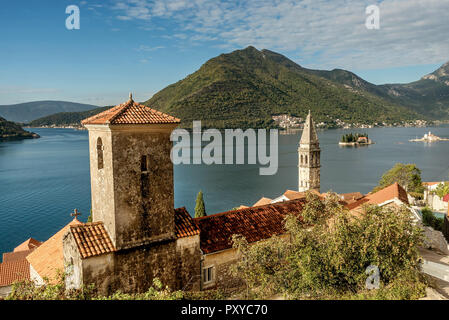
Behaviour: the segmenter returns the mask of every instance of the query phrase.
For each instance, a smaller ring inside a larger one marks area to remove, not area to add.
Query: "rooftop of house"
[[[253,207],[258,206],[269,204],[274,200],[269,198],[263,197],[259,199],[253,206]]]
[[[19,245],[14,249],[14,252],[25,251],[36,248],[42,244],[43,243],[33,238],[30,238],[28,239]]]
[[[177,238],[181,238],[200,234],[200,229],[191,217],[185,207],[175,209],[175,233]]]
[[[0,287],[9,286],[15,282],[25,280],[30,280],[30,269],[28,261],[25,258],[21,259],[0,263]]]
[[[28,250],[15,252],[11,252],[3,253],[3,262],[7,262],[25,259],[34,249],[32,249]]]
[[[130,99],[123,103],[86,119],[81,122],[84,125],[93,125],[98,124],[102,125],[107,124],[176,124],[180,123],[180,119],[174,117],[133,101],[130,94]]]
[[[232,235],[239,234],[245,237],[248,242],[250,243],[269,238],[275,235],[280,235],[285,233],[284,224],[285,217],[289,214],[294,214],[299,216],[305,203],[304,199],[293,200],[229,211],[208,216],[194,219],[200,230],[200,244],[202,251],[206,254],[232,248]]]
[[[391,200],[397,199],[406,205],[410,205],[409,204],[407,193],[404,188],[397,183],[395,183],[382,189],[374,193],[370,193],[366,195],[358,200],[350,203],[346,205],[346,209],[352,210],[362,206],[362,205],[367,204],[380,205]]]
[[[65,233],[68,232],[71,226],[82,224],[83,223],[75,219],[72,221],[46,241],[26,257],[28,261],[34,269],[42,278],[47,277],[52,284],[57,281],[56,277],[58,270],[63,271],[64,267],[63,262],[63,247],[62,240]]]
[[[116,250],[104,226],[103,222],[95,222],[91,223],[86,223],[74,225],[70,225],[70,230],[73,235],[82,259],[109,253],[116,251]]]

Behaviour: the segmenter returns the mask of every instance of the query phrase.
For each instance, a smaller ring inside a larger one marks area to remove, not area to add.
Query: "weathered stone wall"
[[[119,290],[126,293],[137,293],[147,291],[153,284],[153,279],[157,277],[161,281],[163,285],[176,290],[177,280],[176,241],[170,241],[156,245],[118,251],[113,254],[100,256],[93,258],[85,259],[83,267],[84,283],[95,283],[100,293],[106,295],[111,294]]]
[[[74,238],[72,233],[70,231],[64,235],[63,240],[63,255],[65,278],[66,289],[77,289],[81,287],[83,282],[83,267],[81,257],[79,252]]]
[[[181,290],[186,290],[197,291],[201,289],[201,255],[199,234],[194,236],[177,239],[176,251],[178,262],[178,267],[177,288]]]
[[[114,196],[113,173],[112,142],[111,132],[107,126],[93,126],[89,128],[89,146],[90,164],[91,186],[91,201],[93,222],[102,221],[112,241],[115,246],[116,241],[115,224],[115,211]],[[103,146],[103,169],[98,169],[98,153],[97,146],[98,138],[101,139]]]
[[[4,286],[0,287],[0,297],[3,298],[4,298],[11,293],[12,289],[12,286]]]
[[[222,289],[230,289],[244,285],[240,278],[233,277],[230,271],[230,267],[237,261],[237,249],[229,249],[218,252],[205,255],[203,263],[203,268],[213,267],[213,274],[214,281],[210,283],[203,284],[203,289],[221,288]]]
[[[302,192],[313,189],[320,191],[320,149],[315,148],[303,147],[298,148],[298,180],[298,190]]]
[[[113,175],[114,197],[116,217],[116,245],[118,249],[131,247],[152,241],[156,239],[174,238],[174,201],[173,178],[173,165],[170,159],[170,153],[172,145],[170,138],[170,131],[164,132],[154,132],[131,130],[117,131],[113,130],[112,135],[113,161]],[[142,156],[147,156],[147,171],[142,171]]]

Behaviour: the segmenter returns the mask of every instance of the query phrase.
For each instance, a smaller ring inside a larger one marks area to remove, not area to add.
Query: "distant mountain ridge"
[[[93,105],[70,102],[62,101],[33,101],[35,102],[30,102],[11,105],[0,105],[0,116],[11,121],[25,123],[42,117],[60,112],[74,112],[91,110],[99,107]]]
[[[435,99],[422,99],[411,103],[418,93],[406,85],[389,85],[377,86],[366,81],[349,71],[338,69],[330,71],[306,69],[280,54],[266,49],[260,51],[252,46],[210,59],[195,72],[185,78],[161,90],[144,104],[182,119],[182,126],[189,126],[192,120],[202,120],[204,126],[220,128],[229,127],[266,127],[272,125],[271,115],[284,113],[304,117],[310,108],[317,122],[332,122],[333,118],[352,123],[370,124],[382,122],[391,123],[420,119],[435,119],[443,116],[449,117],[449,105],[443,102],[440,106]],[[446,72],[442,71],[438,75],[446,76]],[[401,90],[402,94],[396,94],[394,90]]]
[[[108,107],[98,107],[94,109],[86,111],[76,112],[62,112],[43,117],[32,121],[27,124],[31,127],[61,126],[81,126],[81,120],[90,117],[108,109],[112,107],[110,106]]]

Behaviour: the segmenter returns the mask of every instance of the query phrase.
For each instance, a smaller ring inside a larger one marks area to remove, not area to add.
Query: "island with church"
[[[370,139],[369,138],[367,133],[362,133],[364,134],[358,133],[354,133],[350,132],[352,133],[342,135],[341,140],[340,138],[339,145],[342,146],[357,146],[374,144],[374,142]]]

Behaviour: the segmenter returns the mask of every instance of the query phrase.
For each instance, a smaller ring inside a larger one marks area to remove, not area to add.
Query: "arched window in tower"
[[[307,166],[308,162],[308,158],[306,154],[305,159],[305,163]]]
[[[301,155],[300,158],[300,163],[303,164],[303,155]]]
[[[148,198],[150,194],[150,178],[148,170],[149,168],[149,156],[145,155],[143,155],[142,154],[140,163],[141,169],[141,194],[143,198]]]
[[[97,156],[98,170],[103,169],[104,164],[103,157],[103,149],[102,139],[99,137],[98,136],[97,143]]]

